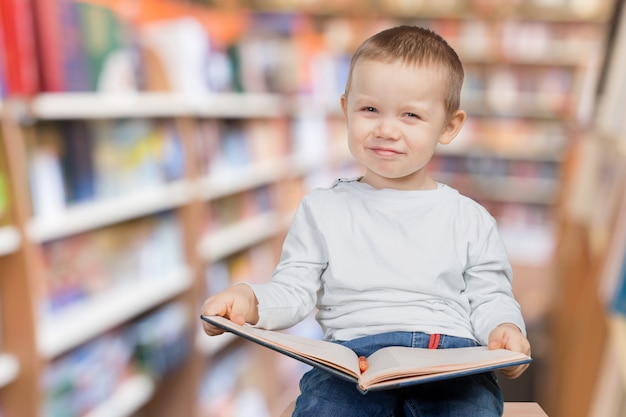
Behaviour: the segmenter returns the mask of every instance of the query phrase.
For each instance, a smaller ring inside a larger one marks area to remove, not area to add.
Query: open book
[[[357,388],[363,392],[396,388],[416,384],[485,372],[501,368],[531,362],[531,358],[525,354],[502,349],[490,350],[486,347],[476,347],[449,349],[425,349],[394,346],[381,349],[375,352],[367,358],[360,358],[349,348],[333,342],[311,339],[282,332],[259,329],[248,326],[241,326],[223,317],[202,315],[200,319],[227,331],[291,357],[312,366],[329,372],[339,377],[357,384]],[[361,372],[360,362],[366,361],[366,370]]]

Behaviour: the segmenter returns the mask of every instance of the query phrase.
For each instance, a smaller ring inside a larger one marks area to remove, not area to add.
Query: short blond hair
[[[405,64],[420,65],[434,65],[444,70],[448,80],[444,105],[449,118],[460,108],[460,97],[464,76],[463,66],[458,56],[452,47],[439,35],[428,29],[415,26],[403,25],[384,30],[368,38],[357,48],[352,57],[345,91],[346,97],[349,93],[353,71],[357,63],[363,60],[372,60],[387,63],[398,61]]]

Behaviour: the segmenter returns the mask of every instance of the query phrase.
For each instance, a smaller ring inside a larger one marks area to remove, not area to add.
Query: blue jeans
[[[500,417],[503,412],[503,398],[495,374],[491,372],[383,391],[373,391],[363,394],[356,388],[356,384],[333,376],[326,372],[313,368],[304,375],[300,382],[300,395],[297,399],[293,417],[418,417],[433,417],[437,416],[456,417]],[[436,337],[423,333],[399,332],[393,332],[364,337],[341,343],[351,348],[359,355],[368,356],[382,347],[394,345],[421,348],[438,348],[442,349],[477,346],[474,340],[444,335]]]

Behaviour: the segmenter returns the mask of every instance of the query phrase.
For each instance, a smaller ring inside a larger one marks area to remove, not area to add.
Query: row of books
[[[38,137],[30,144],[28,155],[29,176],[34,214],[43,217],[55,215],[70,205],[99,198],[113,197],[182,177],[184,168],[184,161],[179,137],[173,123],[156,120],[126,119],[120,120],[44,122],[37,125]]]
[[[29,144],[28,156],[29,177],[34,215],[42,218],[57,215],[68,207],[83,202],[127,195],[139,189],[144,189],[182,178],[187,160],[195,159],[200,175],[221,174],[255,164],[271,163],[287,156],[291,148],[286,120],[230,120],[218,121],[201,119],[197,120],[198,129],[194,133],[191,154],[187,159],[182,148],[180,135],[173,121],[165,119],[115,119],[111,120],[84,120],[44,122],[37,124],[38,137]]]
[[[275,205],[276,198],[270,186],[263,186],[254,189],[220,198],[207,204],[205,212],[204,229],[206,234],[219,229],[256,216],[262,213],[266,213],[273,209]]]
[[[276,264],[277,256],[274,245],[270,243],[262,243],[252,247],[223,259],[218,260],[207,265],[205,275],[206,287],[210,289],[211,294],[215,293],[227,288],[237,282],[266,282],[271,276]]]
[[[540,180],[544,179],[558,181],[561,169],[559,162],[547,160],[543,161],[535,160],[519,160],[499,158],[491,155],[480,155],[469,153],[466,155],[435,155],[429,164],[429,168],[433,171],[454,174],[463,174],[473,176],[489,178],[505,178],[510,177],[536,179]]]
[[[572,0],[531,0],[523,2],[509,1],[457,0],[447,0],[443,2],[436,0],[423,0],[412,2],[396,0],[390,0],[382,2],[364,2],[360,0],[317,0],[304,3],[297,0],[245,0],[237,3],[247,7],[271,10],[279,9],[286,10],[301,10],[306,12],[323,14],[340,13],[353,13],[357,10],[364,15],[391,15],[406,16],[425,15],[435,17],[463,18],[501,16],[513,16],[567,18],[573,19],[594,18],[606,11],[606,2],[582,3]]]
[[[32,8],[15,0],[2,0],[9,6],[2,22],[4,33],[4,72],[9,94],[34,94],[41,91],[139,91],[172,90],[196,94],[203,91],[296,92],[336,93],[342,89],[349,56],[358,42],[376,30],[393,23],[386,19],[328,18],[319,24],[298,13],[238,13],[237,19],[225,11],[168,0],[152,0],[147,7],[128,7],[114,2],[94,3],[81,0],[34,0]],[[593,50],[593,28],[576,23],[554,25],[550,22],[525,23],[513,20],[495,25],[485,21],[438,19],[427,21],[412,18],[413,23],[432,26],[452,43],[468,61],[475,58],[493,60],[551,61],[555,63],[580,64]]]
[[[157,284],[163,279],[167,279],[167,272],[175,270],[184,264],[180,221],[172,212],[158,215],[142,218],[49,242],[42,245],[42,260],[44,275],[39,283],[39,307],[41,316],[53,314],[72,304],[97,296],[113,289],[148,281]]]
[[[480,19],[472,19],[451,22],[447,19],[433,20],[426,23],[451,43],[465,63],[493,63],[546,64],[556,66],[567,66],[584,65],[598,43],[598,25],[585,25],[582,21],[556,24],[548,19],[544,22],[539,18],[534,20],[517,19],[493,21]]]
[[[217,120],[201,119],[197,120],[197,132],[194,136],[193,155],[198,166],[200,173],[204,175],[217,174],[255,164],[262,164],[268,162],[276,161],[285,157],[292,151],[288,121],[281,118],[271,119],[259,119],[243,120],[235,119],[215,121]]]
[[[272,415],[267,399],[267,394],[261,387],[267,385],[267,372],[271,372],[276,380],[284,376],[280,369],[272,368],[271,371],[257,364],[266,364],[259,352],[250,349],[244,346],[231,348],[217,360],[212,361],[210,366],[206,368],[199,387],[198,404],[198,417],[268,417]]]
[[[44,371],[41,382],[44,394],[42,405],[42,417],[81,417],[109,399],[128,377],[137,373],[146,374],[150,379],[158,380],[166,377],[169,372],[177,368],[189,354],[190,311],[183,303],[172,303],[147,314],[119,328],[104,334],[48,364]]]
[[[552,117],[565,118],[570,117],[576,103],[574,73],[568,68],[540,68],[532,70],[525,68],[496,66],[491,68],[479,67],[468,67],[462,93],[462,100],[469,113],[485,114],[484,107],[488,109],[488,115],[524,117],[529,114],[542,118]]]
[[[504,158],[514,158],[534,160],[561,160],[569,144],[569,134],[565,125],[557,121],[540,121],[524,119],[510,118],[492,119],[469,116],[461,131],[452,143],[446,146],[440,147],[440,151],[455,153],[481,153]]]

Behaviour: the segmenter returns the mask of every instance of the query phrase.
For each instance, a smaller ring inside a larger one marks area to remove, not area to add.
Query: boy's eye
[[[420,117],[420,116],[414,113],[406,113],[406,116],[411,118],[415,118],[419,119]]]
[[[365,107],[364,106],[363,111],[370,112],[376,112],[376,108],[372,107]]]

